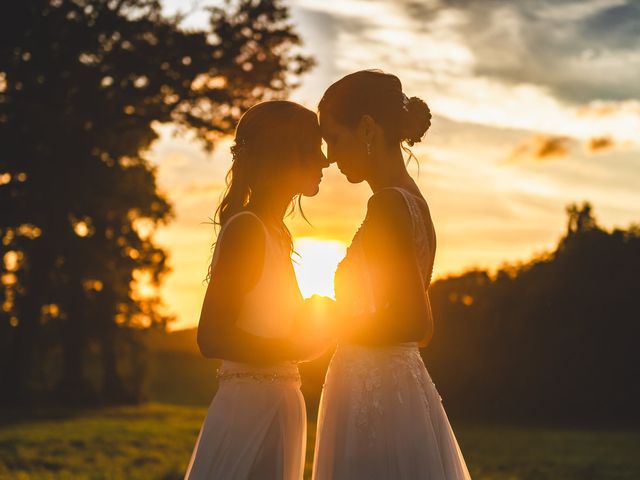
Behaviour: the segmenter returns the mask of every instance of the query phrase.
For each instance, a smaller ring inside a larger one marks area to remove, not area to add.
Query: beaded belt
[[[287,381],[300,381],[301,379],[299,372],[291,373],[281,373],[273,372],[269,373],[253,372],[248,371],[246,372],[227,372],[221,371],[218,367],[216,375],[218,380],[247,379],[264,382]]]

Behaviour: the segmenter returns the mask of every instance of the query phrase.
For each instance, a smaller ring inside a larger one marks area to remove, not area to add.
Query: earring
[[[370,156],[371,154],[371,145],[370,143],[366,143],[366,145],[367,155]]]

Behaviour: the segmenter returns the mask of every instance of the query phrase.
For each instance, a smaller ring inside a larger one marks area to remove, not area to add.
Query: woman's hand
[[[310,360],[319,356],[335,344],[337,335],[336,328],[337,312],[334,301],[328,297],[315,295],[310,298],[305,300],[299,312],[296,323],[297,327],[292,339],[297,346],[300,353],[299,360]]]
[[[336,314],[337,313],[334,301],[328,297],[317,295],[313,295],[311,298],[305,299],[298,313],[296,321],[297,331],[303,334],[310,335],[318,335],[326,337],[334,336],[332,332]]]

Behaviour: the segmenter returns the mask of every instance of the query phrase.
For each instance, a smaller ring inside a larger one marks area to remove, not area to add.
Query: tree
[[[567,230],[569,235],[576,233],[581,233],[587,231],[592,230],[597,228],[597,224],[592,212],[592,205],[588,202],[584,202],[580,207],[575,203],[571,204],[565,208],[568,215],[568,223]]]
[[[0,364],[0,391],[7,401],[26,398],[36,365],[35,356],[45,349],[60,353],[62,365],[57,391],[76,400],[92,393],[85,374],[87,346],[97,344],[101,357],[103,394],[115,401],[138,398],[139,378],[125,379],[119,362],[128,355],[133,362],[139,353],[135,333],[138,329],[165,325],[171,319],[161,311],[159,298],[135,293],[143,280],[157,286],[168,269],[167,254],[153,243],[153,230],[172,218],[171,204],[156,188],[155,171],[144,156],[157,136],[154,125],[170,122],[211,149],[219,137],[230,132],[243,111],[258,100],[285,97],[298,77],[312,66],[311,60],[297,51],[300,41],[288,19],[288,10],[276,0],[244,0],[227,4],[227,9],[211,8],[209,31],[188,31],[180,28],[181,16],[164,17],[158,0],[38,0],[14,3],[0,20],[0,142],[4,149],[0,161],[0,221],[2,284],[0,330],[5,356]]]
[[[559,240],[557,248],[524,264],[503,267],[494,276],[482,271],[471,271],[435,282],[430,290],[436,324],[434,339],[425,351],[426,362],[453,415],[465,415],[472,418],[491,417],[506,420],[512,419],[574,422],[615,421],[625,425],[640,421],[637,408],[640,397],[640,386],[636,380],[640,374],[640,357],[637,346],[640,327],[638,311],[640,258],[640,231],[635,224],[624,230],[608,231],[597,226],[590,204],[571,205],[567,208],[569,232]]]

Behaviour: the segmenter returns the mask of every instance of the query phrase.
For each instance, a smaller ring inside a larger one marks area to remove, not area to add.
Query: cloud
[[[525,160],[531,160],[538,161],[562,158],[568,156],[570,152],[570,138],[565,136],[555,136],[537,135],[532,138],[516,146],[506,162],[515,162]]]
[[[596,99],[618,101],[640,97],[640,85],[637,81],[637,73],[640,69],[640,3],[621,0],[545,0],[504,2],[500,1],[476,1],[440,0],[438,14],[434,16],[434,6],[427,5],[421,8],[415,1],[407,6],[410,12],[428,19],[455,12],[465,19],[455,27],[474,57],[473,71],[475,75],[514,85],[529,83],[546,89],[557,98],[569,103],[580,104]],[[428,29],[435,20],[427,20]]]
[[[160,160],[162,168],[165,169],[181,168],[189,165],[190,159],[185,155],[179,152],[171,152]]]
[[[182,204],[186,201],[190,202],[209,201],[216,200],[222,191],[223,192],[226,187],[223,181],[193,181],[177,186],[172,190],[172,198],[180,198]]]
[[[591,137],[586,144],[587,150],[592,153],[600,152],[611,149],[613,147],[614,143],[610,137],[605,136],[601,137]]]
[[[636,77],[640,67],[640,3],[621,0],[524,0],[509,2],[494,0],[434,0],[426,1],[404,0],[349,0],[333,1],[297,0],[298,8],[323,15],[322,25],[330,24],[331,50],[324,58],[331,62],[333,70],[327,85],[341,76],[354,70],[377,67],[396,74],[401,78],[407,94],[420,96],[429,103],[434,113],[461,122],[471,122],[501,128],[524,129],[544,135],[564,135],[584,141],[596,136],[609,136],[621,143],[639,144],[640,116],[640,87]],[[612,113],[608,115],[585,115],[583,112],[606,105]]]
[[[582,106],[578,111],[580,115],[586,118],[607,118],[619,116],[626,116],[625,120],[631,120],[640,114],[640,99],[634,99],[623,102],[594,101]]]

